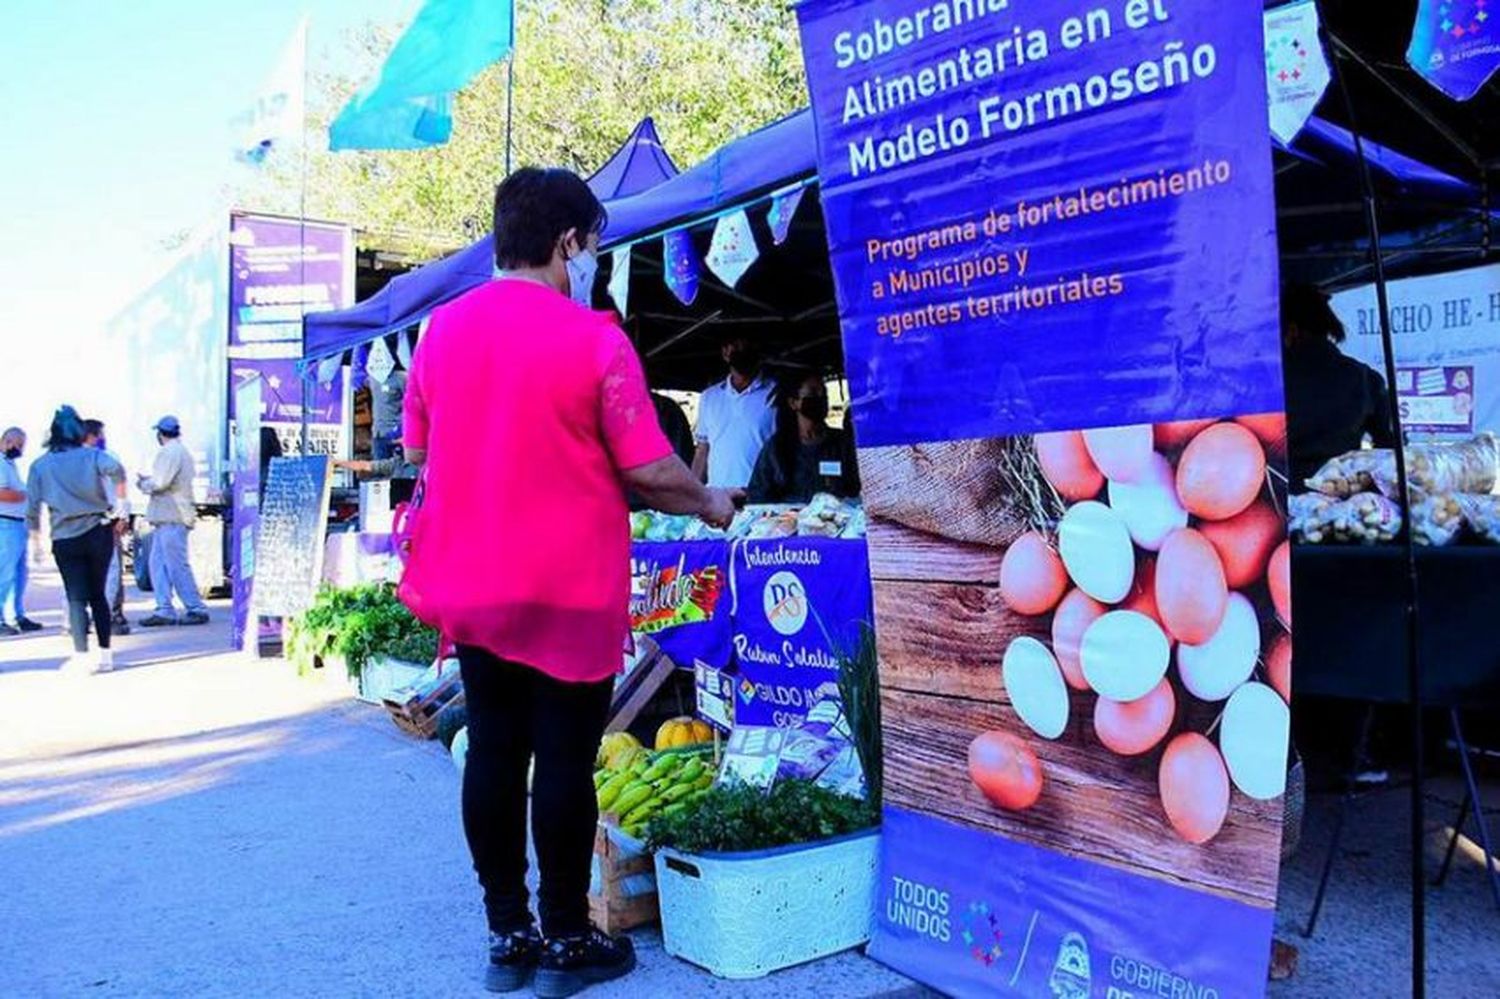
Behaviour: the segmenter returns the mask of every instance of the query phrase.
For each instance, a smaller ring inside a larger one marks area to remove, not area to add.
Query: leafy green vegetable
[[[838,682],[841,700],[866,781],[867,797],[878,811],[883,800],[883,751],[878,656],[874,630],[869,624],[861,626],[860,638],[852,649],[834,648],[838,663]]]
[[[397,598],[393,587],[388,584],[372,584],[345,589],[324,586],[309,611],[289,624],[287,634],[287,655],[304,673],[311,669],[315,658],[337,655],[343,657],[350,675],[357,677],[370,656],[381,655],[416,663],[429,663],[436,657],[438,642],[437,632],[420,623]]]
[[[670,847],[686,853],[741,852],[805,843],[841,836],[879,824],[879,810],[868,802],[835,793],[806,780],[782,780],[768,794],[744,784],[713,788],[692,807],[675,815],[654,817],[646,831],[650,848]]]

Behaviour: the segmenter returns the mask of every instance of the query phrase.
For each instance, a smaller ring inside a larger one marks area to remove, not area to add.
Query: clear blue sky
[[[36,424],[35,406],[51,405],[91,382],[87,350],[101,323],[158,271],[161,239],[202,223],[220,207],[219,192],[232,175],[230,120],[248,104],[276,62],[301,15],[311,15],[309,59],[315,64],[337,50],[342,31],[368,21],[405,23],[417,7],[415,0],[0,0],[0,210],[0,332],[8,361],[0,366],[0,423]]]

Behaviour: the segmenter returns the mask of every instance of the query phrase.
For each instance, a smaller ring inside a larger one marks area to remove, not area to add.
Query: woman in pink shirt
[[[437,310],[415,355],[405,400],[405,448],[409,460],[425,466],[425,486],[400,593],[415,613],[456,642],[467,696],[469,747],[463,787],[463,823],[485,900],[491,935],[486,984],[493,992],[520,989],[534,976],[537,995],[556,998],[627,973],[636,963],[629,940],[608,938],[590,925],[587,900],[596,811],[591,772],[628,638],[629,548],[627,490],[663,511],[694,514],[720,526],[733,519],[735,496],[702,486],[673,451],[659,428],[638,357],[610,316],[589,310],[604,208],[583,181],[569,171],[528,168],[514,173],[497,188],[494,210],[496,260],[504,275]],[[540,871],[540,935],[534,927],[525,883],[528,768],[533,758],[532,830]]]

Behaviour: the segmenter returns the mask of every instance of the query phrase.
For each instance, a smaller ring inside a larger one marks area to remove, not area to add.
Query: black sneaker
[[[521,990],[529,983],[537,964],[543,941],[534,926],[526,929],[505,934],[490,932],[489,960],[485,976],[485,987],[488,992],[505,993]]]
[[[189,612],[181,619],[180,624],[186,626],[207,625],[210,619],[208,614],[199,610],[198,612]]]
[[[543,947],[534,983],[535,994],[541,999],[565,999],[591,986],[623,977],[636,967],[636,957],[632,942],[626,937],[612,938],[593,928],[588,934],[548,939]]]
[[[16,637],[22,633],[19,628],[0,621],[0,637]]]
[[[127,619],[122,616],[112,620],[111,625],[111,632],[115,635],[125,636],[129,635],[131,631],[131,627]]]
[[[178,625],[178,620],[174,617],[170,618],[160,614],[152,614],[152,615],[140,621],[139,625],[144,628],[174,627]]]
[[[44,625],[25,617],[17,618],[15,627],[22,633],[34,633],[44,630]]]

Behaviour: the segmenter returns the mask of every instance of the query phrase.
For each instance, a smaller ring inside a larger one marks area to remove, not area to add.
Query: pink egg
[[[1187,842],[1201,845],[1211,840],[1220,832],[1227,816],[1229,801],[1229,781],[1227,769],[1218,749],[1203,735],[1191,732],[1180,734],[1170,742],[1162,757],[1159,769],[1159,791],[1166,814],[1174,830]]]
[[[1191,514],[1206,520],[1225,520],[1241,512],[1255,500],[1265,485],[1266,466],[1264,446],[1246,427],[1231,423],[1220,423],[1207,428],[1195,437],[1184,450],[1177,466],[1177,491],[1182,504]]]
[[[1222,564],[1215,549],[1201,533],[1190,528],[1176,531],[1165,542],[1156,562],[1155,593],[1162,623],[1170,636],[1177,641],[1197,646],[1207,642],[1218,630],[1228,606],[1228,587]]]
[[[1045,614],[1057,605],[1068,585],[1067,572],[1060,557],[1040,534],[1033,531],[1018,537],[1005,552],[1000,569],[1000,593],[1007,606],[1017,613],[1030,616]]]
[[[1265,663],[1267,678],[1271,687],[1289,704],[1291,699],[1292,653],[1292,639],[1290,635],[1283,633],[1276,638],[1265,656]]]
[[[1198,528],[1220,556],[1228,586],[1232,589],[1244,589],[1259,581],[1264,575],[1272,552],[1278,544],[1286,539],[1286,525],[1269,503],[1258,501],[1228,520],[1203,522]]]
[[[1004,731],[990,731],[981,734],[971,742],[968,755],[968,766],[971,779],[988,801],[1001,808],[1017,811],[1032,807],[1040,797],[1044,782],[1041,764],[1036,755],[1022,739]]]
[[[1131,593],[1121,605],[1121,609],[1130,610],[1143,614],[1162,624],[1161,614],[1156,597],[1156,584],[1157,564],[1156,559],[1147,557],[1139,561]]]
[[[1271,598],[1278,617],[1287,628],[1292,628],[1292,602],[1290,576],[1290,542],[1283,541],[1274,551],[1269,561],[1267,571],[1267,580]]]
[[[1265,445],[1267,452],[1280,456],[1286,455],[1287,430],[1285,413],[1267,413],[1237,417],[1234,421],[1250,430]]]
[[[1088,452],[1099,469],[1108,479],[1128,483],[1139,481],[1150,471],[1154,450],[1153,431],[1150,425],[1127,426],[1091,429],[1082,432]]]
[[[1095,498],[1104,486],[1104,476],[1090,456],[1082,433],[1077,430],[1036,434],[1034,441],[1040,466],[1044,476],[1062,498],[1071,502]]]
[[[1176,699],[1170,680],[1164,678],[1146,697],[1122,704],[1102,697],[1095,702],[1094,719],[1095,731],[1101,742],[1114,753],[1124,756],[1140,755],[1155,747],[1167,734],[1175,717]]]
[[[1153,428],[1156,448],[1162,451],[1172,451],[1181,449],[1200,432],[1217,421],[1212,419],[1195,419],[1159,424]]]
[[[1084,675],[1080,659],[1080,647],[1084,632],[1107,611],[1106,606],[1090,597],[1080,589],[1074,589],[1067,594],[1058,605],[1053,617],[1052,627],[1053,651],[1068,686],[1077,691],[1088,691],[1090,687]]]

